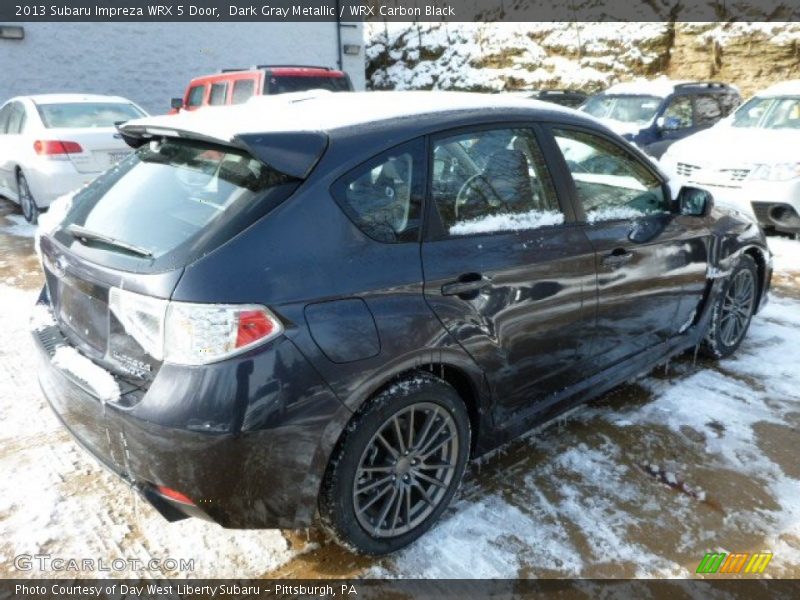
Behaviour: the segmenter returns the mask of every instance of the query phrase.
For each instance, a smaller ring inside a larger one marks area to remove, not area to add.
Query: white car
[[[69,94],[49,94],[13,98],[0,107],[0,194],[19,204],[26,219],[35,223],[40,210],[46,209],[55,198],[81,187],[130,154],[131,150],[118,133],[114,124],[148,115],[143,109],[125,98],[112,96]]]
[[[751,214],[766,230],[776,230],[796,234],[800,233],[800,79],[777,84],[755,95],[730,116],[713,127],[672,145],[661,159],[662,168],[681,182],[709,189],[718,203],[731,205]]]

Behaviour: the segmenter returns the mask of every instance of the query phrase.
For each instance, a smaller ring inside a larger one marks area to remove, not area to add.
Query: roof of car
[[[324,90],[314,90],[305,92],[254,97],[244,104],[227,107],[209,107],[196,111],[183,111],[176,115],[145,118],[127,122],[123,129],[154,129],[189,132],[208,138],[229,141],[237,135],[262,133],[312,131],[326,132],[349,127],[373,127],[377,123],[404,120],[416,117],[457,112],[481,111],[485,114],[512,110],[560,112],[588,122],[593,119],[569,109],[543,102],[504,95],[457,92],[426,91],[333,93]]]
[[[646,95],[664,98],[676,92],[677,88],[693,89],[697,91],[712,92],[719,92],[731,90],[738,91],[736,87],[732,85],[715,81],[671,80],[663,77],[652,80],[640,79],[613,85],[600,94],[607,95]]]
[[[792,95],[800,95],[800,80],[790,80],[788,81],[784,81],[773,85],[755,94],[757,96],[769,96]]]
[[[123,97],[115,96],[91,94],[65,94],[43,94],[20,97],[18,99],[26,98],[37,104],[68,103],[99,102],[111,102],[130,103],[131,101]]]

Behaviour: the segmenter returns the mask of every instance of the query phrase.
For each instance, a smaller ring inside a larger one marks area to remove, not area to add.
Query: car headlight
[[[762,164],[755,167],[750,174],[750,179],[773,181],[786,181],[800,177],[800,162],[793,162],[791,163]]]

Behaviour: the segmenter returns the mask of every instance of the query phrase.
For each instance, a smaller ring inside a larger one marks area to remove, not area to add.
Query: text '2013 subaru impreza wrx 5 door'
[[[549,104],[469,94],[424,92],[331,94],[313,93],[254,100],[240,107],[128,122],[120,131],[136,152],[74,197],[39,240],[46,280],[32,326],[42,359],[40,386],[65,425],[88,450],[142,493],[168,520],[197,516],[234,528],[296,527],[319,523],[349,547],[372,555],[393,551],[415,540],[435,522],[453,497],[469,459],[697,344],[714,357],[727,356],[738,347],[767,292],[771,274],[769,254],[758,226],[716,209],[706,191],[684,187],[674,201],[664,178],[646,157],[589,117]]]

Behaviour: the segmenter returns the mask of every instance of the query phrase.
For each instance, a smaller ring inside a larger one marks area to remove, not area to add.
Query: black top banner
[[[0,0],[0,22],[8,24],[39,21],[118,22],[163,22],[228,21],[251,22],[356,21],[480,22],[615,21],[703,21],[796,21],[800,15],[800,0],[481,0],[194,0],[190,2],[183,0]]]

